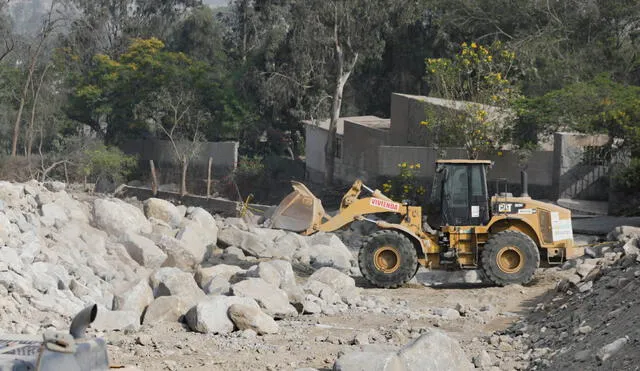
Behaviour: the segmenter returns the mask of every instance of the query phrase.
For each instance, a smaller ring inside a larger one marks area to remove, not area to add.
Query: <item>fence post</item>
[[[155,169],[154,162],[153,160],[150,160],[150,166],[152,181],[152,193],[154,197],[157,195],[158,189],[158,185],[156,173]]]
[[[207,182],[207,198],[209,198],[211,194],[211,185],[212,165],[212,161],[213,161],[212,157],[209,157],[208,165]]]

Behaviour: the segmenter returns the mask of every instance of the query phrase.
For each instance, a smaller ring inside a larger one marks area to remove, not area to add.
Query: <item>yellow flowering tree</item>
[[[502,43],[496,42],[489,46],[474,43],[462,43],[460,50],[452,59],[444,58],[426,59],[427,80],[434,96],[448,100],[441,105],[426,104],[426,120],[420,123],[428,131],[436,146],[441,147],[465,147],[470,159],[476,159],[481,151],[496,150],[505,142],[509,141],[515,117],[511,108],[520,96],[515,77],[517,72],[515,63],[516,57],[515,53],[504,48]]]
[[[398,164],[400,171],[400,175],[394,178],[387,180],[382,186],[382,192],[395,201],[400,202],[407,200],[418,201],[423,198],[426,192],[426,188],[416,180],[416,173],[421,167],[421,163],[410,163],[405,162]]]

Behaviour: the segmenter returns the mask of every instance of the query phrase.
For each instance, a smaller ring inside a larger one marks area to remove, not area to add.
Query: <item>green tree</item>
[[[610,74],[602,74],[591,80],[572,84],[539,97],[534,97],[522,100],[519,105],[519,120],[516,131],[531,141],[548,136],[558,131],[575,131],[587,133],[607,133],[613,138],[624,139],[622,145],[630,150],[635,157],[640,156],[640,87],[623,84],[613,81]]]
[[[443,58],[430,58],[426,60],[427,81],[433,90],[433,95],[448,100],[436,109],[432,104],[425,107],[427,119],[421,123],[429,132],[438,147],[464,147],[470,159],[477,159],[479,152],[497,148],[510,140],[511,130],[515,117],[512,107],[520,93],[513,77],[516,73],[515,62],[515,53],[507,49],[499,42],[486,46],[473,42],[462,44],[460,51],[453,59]]]
[[[69,112],[73,118],[89,126],[109,142],[114,142],[130,137],[137,137],[149,132],[149,126],[145,121],[146,117],[140,117],[136,112],[136,106],[153,101],[154,94],[165,89],[170,91],[176,87],[183,86],[192,96],[197,108],[210,112],[212,125],[199,128],[210,139],[228,138],[235,136],[236,124],[235,119],[243,115],[242,107],[234,97],[233,89],[227,85],[226,75],[220,75],[219,70],[206,63],[194,60],[185,54],[166,50],[163,42],[155,38],[134,40],[126,52],[116,60],[102,54],[94,56],[93,67],[86,76],[81,78],[76,85]]]

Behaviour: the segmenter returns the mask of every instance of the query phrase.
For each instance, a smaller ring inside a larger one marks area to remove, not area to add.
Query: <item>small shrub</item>
[[[115,182],[121,182],[127,178],[137,167],[137,160],[136,156],[126,155],[119,149],[115,147],[110,147],[100,143],[93,146],[82,151],[82,158],[79,163],[78,170],[81,176],[96,182],[101,179],[109,179]]]
[[[239,161],[238,166],[235,172],[238,177],[243,178],[249,178],[258,177],[263,175],[265,168],[264,161],[263,157],[256,155],[251,157],[247,156],[241,156]]]
[[[421,168],[421,163],[412,164],[404,162],[397,165],[400,169],[400,176],[387,180],[382,186],[382,191],[385,195],[398,202],[407,201],[419,202],[424,196],[426,191],[425,187],[419,184],[414,173]]]
[[[640,158],[633,158],[630,162],[629,166],[622,170],[617,174],[614,177],[613,181],[615,190],[621,192],[628,194],[636,194],[640,193],[639,181],[640,179]]]

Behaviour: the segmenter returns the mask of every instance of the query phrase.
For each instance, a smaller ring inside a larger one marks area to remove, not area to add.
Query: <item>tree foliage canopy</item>
[[[640,83],[640,2],[633,0],[588,0],[546,1],[516,0],[310,0],[304,1],[232,0],[227,7],[212,9],[195,0],[54,0],[51,8],[28,11],[28,5],[0,2],[0,146],[9,152],[13,127],[17,127],[19,153],[54,148],[55,137],[96,133],[110,145],[125,139],[164,135],[153,130],[153,119],[170,117],[162,103],[184,96],[194,117],[207,117],[197,127],[206,140],[239,139],[244,155],[282,154],[287,135],[302,132],[301,119],[329,119],[334,115],[390,115],[390,93],[395,92],[436,96],[510,109],[518,116],[513,130],[501,130],[480,109],[465,116],[462,126],[438,131],[439,144],[465,145],[472,155],[506,140],[518,146],[534,142],[558,129],[609,133],[624,140],[624,146],[638,154],[638,87]],[[26,30],[41,30],[48,19],[61,20],[47,37]],[[501,53],[515,53],[517,63]],[[447,138],[446,132],[465,133]],[[432,123],[430,130],[436,130],[439,124]]]

